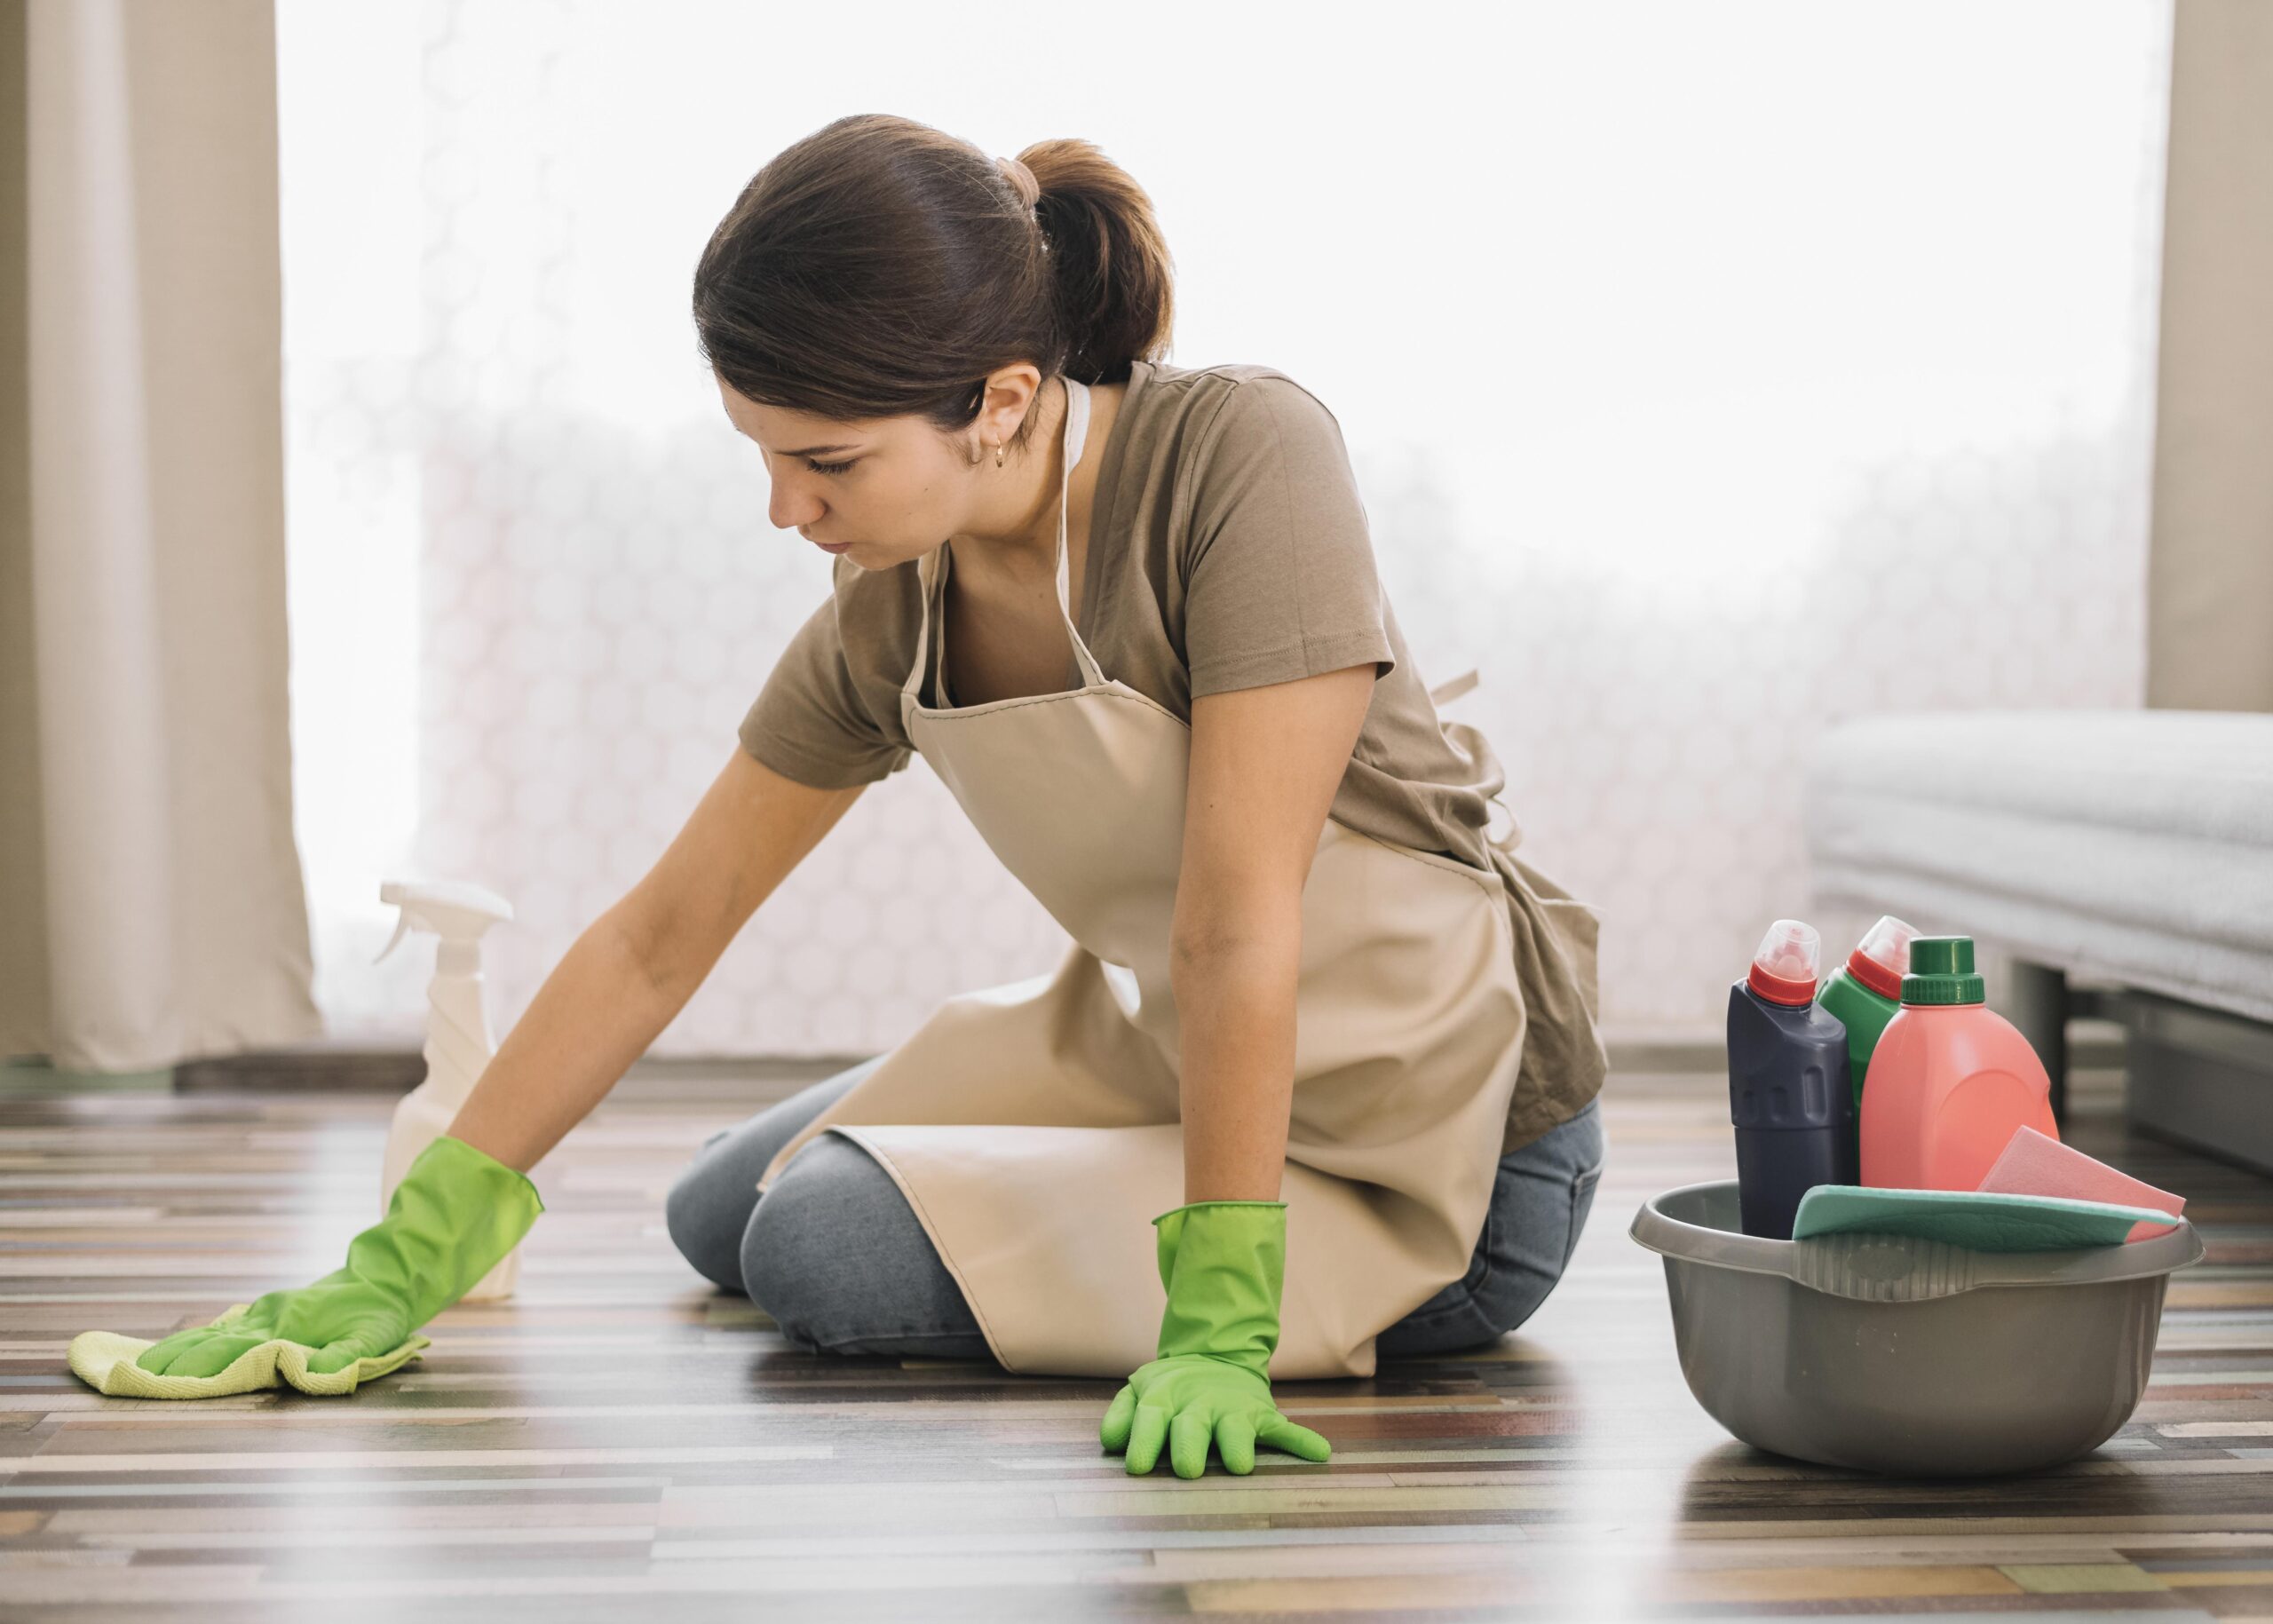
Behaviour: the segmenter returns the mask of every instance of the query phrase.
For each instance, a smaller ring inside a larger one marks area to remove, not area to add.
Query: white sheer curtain
[[[743,180],[781,147],[847,111],[893,110],[1003,153],[1057,133],[1095,139],[1152,193],[1179,267],[1176,364],[1261,360],[1302,380],[1334,409],[1357,463],[1388,590],[1425,675],[1481,668],[1483,686],[1453,706],[1494,741],[1532,860],[1603,909],[1605,1013],[1620,1033],[1705,1029],[1765,921],[1806,903],[1795,803],[1803,751],[1828,719],[1891,707],[2137,704],[2168,4],[1517,5],[1466,14],[1459,28],[1336,35],[1199,5],[1148,7],[1141,49],[1113,11],[972,28],[925,6],[842,14],[723,4],[445,4],[360,9],[285,0],[281,11],[297,789],[325,1011],[336,1033],[416,1031],[424,958],[368,964],[385,932],[377,882],[398,870],[479,880],[519,909],[491,952],[495,1016],[511,1021],[576,933],[653,862],[734,744],[734,725],[788,636],[827,591],[828,560],[766,523],[763,464],[726,424],[693,348],[686,288],[697,250]],[[891,1044],[946,994],[1047,969],[1064,939],[993,860],[922,764],[875,789],[759,915],[660,1046],[665,1052],[859,1052]]]

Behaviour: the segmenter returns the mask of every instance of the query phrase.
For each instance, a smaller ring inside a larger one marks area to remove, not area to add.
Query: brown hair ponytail
[[[1136,359],[1160,360],[1172,328],[1172,263],[1146,193],[1094,145],[1073,138],[1039,141],[1016,154],[1032,181],[966,142],[900,116],[866,115],[838,119],[780,153],[748,182],[701,255],[693,281],[693,312],[701,353],[724,381],[748,400],[844,421],[918,413],[949,432],[975,420],[990,373],[1020,360],[1091,384],[1125,381]],[[1011,443],[1024,445],[1033,414]]]

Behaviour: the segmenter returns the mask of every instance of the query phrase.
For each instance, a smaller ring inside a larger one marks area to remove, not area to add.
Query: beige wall
[[[2149,590],[2147,700],[2151,707],[2273,711],[2273,4],[2262,0],[2179,0],[2175,8]]]

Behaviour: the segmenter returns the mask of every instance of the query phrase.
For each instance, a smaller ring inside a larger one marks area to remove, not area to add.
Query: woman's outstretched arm
[[[856,801],[866,786],[820,789],[782,777],[738,747],[671,844],[639,883],[583,931],[500,1045],[447,1131],[515,1170],[527,1171],[595,1106],[684,1006],[751,915]]]

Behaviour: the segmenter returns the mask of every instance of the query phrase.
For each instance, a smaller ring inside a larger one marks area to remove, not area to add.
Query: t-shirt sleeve
[[[1202,432],[1193,483],[1184,591],[1185,655],[1192,696],[1285,682],[1371,661],[1378,680],[1395,667],[1366,518],[1336,419],[1316,396],[1285,376],[1256,376],[1239,380]]]
[[[788,645],[741,724],[739,735],[743,749],[780,775],[815,788],[835,788],[876,781],[907,764],[913,751],[883,730],[864,702],[851,673],[840,632],[837,599],[834,595],[821,603]]]

